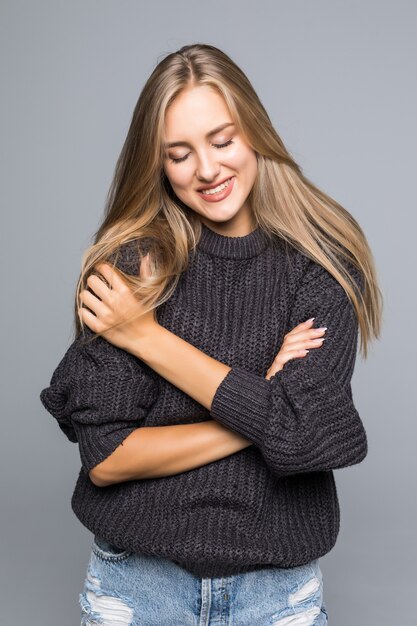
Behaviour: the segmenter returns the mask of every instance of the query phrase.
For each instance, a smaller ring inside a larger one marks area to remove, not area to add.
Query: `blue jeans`
[[[79,595],[82,617],[80,626],[281,626],[324,626],[328,624],[327,611],[323,598],[323,580],[318,558],[305,565],[290,568],[267,568],[235,575],[215,578],[198,578],[170,560],[160,556],[148,556],[115,547],[95,534],[83,590]]]

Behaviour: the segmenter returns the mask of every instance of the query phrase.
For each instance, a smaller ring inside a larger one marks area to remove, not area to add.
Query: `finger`
[[[82,307],[78,309],[79,315],[82,320],[93,332],[97,333],[101,332],[100,327],[101,329],[99,322],[94,314],[89,311],[86,308]]]
[[[280,362],[285,363],[295,358],[299,358],[307,355],[309,351],[308,349],[293,349],[295,350],[290,350],[280,355],[281,357]]]
[[[310,327],[312,325],[315,318],[316,317],[314,317],[300,323],[295,327],[293,328],[298,328],[302,329]]]
[[[87,283],[89,287],[102,301],[106,301],[107,297],[108,297],[111,290],[98,275],[92,274],[87,279]]]
[[[287,335],[292,335],[310,328],[312,325],[315,318],[310,318],[310,319],[300,323],[293,328]]]
[[[99,262],[95,267],[104,278],[106,279],[110,286],[110,289],[116,290],[121,289],[126,286],[126,284],[121,275],[116,269],[107,263],[103,262]]]
[[[87,290],[82,290],[80,293],[80,299],[88,308],[92,310],[95,315],[99,316],[100,311],[102,311],[103,303],[101,300]]]
[[[145,279],[150,277],[152,273],[151,270],[151,264],[150,253],[148,253],[142,258],[140,266],[140,275],[142,279]]]
[[[303,340],[306,341],[323,336],[327,329],[327,327],[321,328],[304,330],[292,333],[293,334],[288,334],[285,340],[286,342],[291,344],[295,341],[299,341]]]
[[[294,351],[320,347],[324,344],[325,338],[317,338],[317,342],[315,339],[311,339],[302,341],[291,342],[288,346],[283,348],[284,354],[288,351]]]

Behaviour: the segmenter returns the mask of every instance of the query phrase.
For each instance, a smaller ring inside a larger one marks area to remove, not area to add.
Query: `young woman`
[[[83,260],[76,296],[76,336],[40,397],[69,439],[78,443],[82,465],[71,503],[77,518],[95,535],[81,598],[82,623],[167,625],[234,624],[241,626],[326,625],[327,616],[319,558],[331,550],[338,536],[340,516],[333,470],[361,462],[367,454],[367,435],[352,398],[351,382],[360,328],[362,353],[366,358],[368,341],[380,333],[382,301],[371,251],[361,228],[349,212],[311,183],[289,154],[246,76],[226,54],[211,45],[187,45],[161,61],[148,79],[139,98],[108,197],[105,218]]]

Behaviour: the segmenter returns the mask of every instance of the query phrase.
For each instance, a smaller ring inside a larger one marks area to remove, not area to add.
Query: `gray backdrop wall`
[[[415,390],[416,230],[415,172],[416,167],[415,2],[407,1],[358,0],[185,2],[97,1],[82,2],[1,0],[0,40],[1,86],[2,324],[1,548],[1,622],[10,626],[72,626],[80,622],[78,600],[84,578],[92,537],[71,512],[70,499],[80,465],[76,446],[68,442],[39,402],[39,394],[70,342],[72,326],[73,297],[82,255],[100,221],[106,194],[140,89],[160,57],[186,43],[203,42],[221,47],[247,72],[284,141],[309,178],[344,205],[360,221],[374,253],[385,300],[383,338],[373,345],[367,362],[358,357],[352,389],[369,437],[369,455],[362,464],[335,472],[341,507],[341,529],[336,547],[321,560],[331,626],[412,626],[416,575],[416,431]]]

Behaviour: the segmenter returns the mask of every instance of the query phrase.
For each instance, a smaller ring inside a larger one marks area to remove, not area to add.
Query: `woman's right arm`
[[[158,395],[157,377],[135,358],[99,337],[91,345],[80,348],[80,338],[74,341],[55,370],[50,385],[42,391],[40,397],[44,406],[57,420],[60,427],[70,441],[78,443],[82,465],[92,481],[98,486],[136,479],[166,476],[189,470],[226,457],[253,444],[248,440],[212,419],[200,423],[147,427],[141,425]],[[116,266],[129,274],[139,273],[138,255],[135,241],[122,245]],[[89,328],[85,328],[86,337],[94,334]]]
[[[71,441],[78,443],[82,465],[94,484],[101,486],[132,480],[168,476],[189,470],[222,459],[253,444],[242,435],[213,419],[198,423],[151,427],[140,426],[158,396],[158,386],[156,380],[138,360],[99,337],[89,346],[80,347],[77,339],[69,348],[53,374],[50,385],[41,392],[41,400],[47,410],[56,418],[61,429]],[[307,340],[305,328],[295,345],[285,342],[267,374],[267,378],[283,367],[284,362],[301,354],[293,348],[302,348]]]
[[[74,341],[55,370],[49,386],[42,390],[40,397],[45,408],[56,418],[61,429],[71,441],[78,443],[82,466],[94,484],[104,486],[129,480],[157,477],[180,473],[223,458],[252,444],[241,435],[209,418],[205,421],[197,423],[150,427],[141,425],[157,398],[160,386],[144,365],[127,353],[98,336],[93,344],[81,348],[79,340]]]
[[[89,474],[92,481],[95,485],[100,487],[131,480],[164,477],[190,470],[221,459],[252,445],[248,440],[211,419],[198,423],[138,428],[127,436],[114,452],[101,463],[90,470]]]

